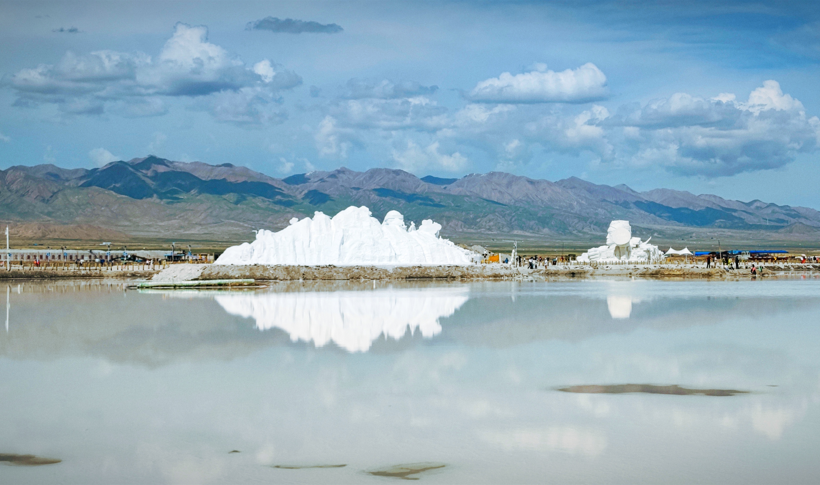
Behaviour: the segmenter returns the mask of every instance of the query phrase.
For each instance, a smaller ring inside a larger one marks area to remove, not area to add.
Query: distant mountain
[[[278,179],[233,164],[211,165],[199,162],[177,162],[151,156],[127,161],[117,161],[95,169],[63,169],[53,165],[15,166],[0,172],[0,220],[53,225],[86,225],[143,237],[184,237],[214,240],[249,239],[252,228],[283,228],[290,218],[311,215],[318,209],[331,215],[350,205],[367,205],[378,218],[393,208],[401,211],[409,222],[431,217],[443,225],[445,234],[479,239],[514,234],[579,241],[600,240],[610,220],[624,219],[658,237],[681,238],[685,233],[762,231],[781,240],[815,238],[820,232],[820,212],[810,208],[785,206],[758,201],[744,202],[665,189],[637,192],[626,186],[597,185],[574,177],[554,182],[495,172],[450,179],[430,176],[419,178],[402,170],[379,169],[357,172],[345,168],[324,172],[315,172]]]

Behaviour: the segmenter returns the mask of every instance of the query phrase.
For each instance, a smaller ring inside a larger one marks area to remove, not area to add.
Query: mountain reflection
[[[351,352],[365,352],[371,348],[372,343],[382,335],[397,340],[401,339],[408,331],[412,334],[418,331],[427,339],[441,333],[439,318],[452,316],[469,298],[469,289],[465,287],[447,288],[405,289],[391,289],[364,291],[255,293],[225,293],[214,298],[228,314],[255,319],[258,330],[280,329],[288,333],[292,341],[313,342],[316,347],[323,347],[331,341],[341,348]]]

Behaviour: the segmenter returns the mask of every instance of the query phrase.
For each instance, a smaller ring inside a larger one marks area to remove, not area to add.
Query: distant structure
[[[638,237],[632,237],[631,227],[628,221],[616,220],[610,223],[607,233],[606,245],[591,249],[577,258],[578,262],[595,262],[604,263],[627,262],[658,262],[663,260],[665,256],[657,246],[649,244],[650,239],[643,241]]]

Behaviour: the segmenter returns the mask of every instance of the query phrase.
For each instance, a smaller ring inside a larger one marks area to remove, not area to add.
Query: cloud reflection
[[[368,291],[255,293],[231,293],[219,295],[214,298],[228,314],[255,319],[258,330],[280,329],[288,333],[292,341],[313,342],[316,347],[322,347],[331,342],[350,352],[366,352],[375,340],[383,335],[399,341],[408,331],[412,334],[418,331],[427,339],[441,333],[440,318],[453,315],[469,298],[469,290],[465,287],[428,289],[391,289]]]

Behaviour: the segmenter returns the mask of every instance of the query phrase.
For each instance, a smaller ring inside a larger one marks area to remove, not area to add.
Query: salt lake
[[[392,283],[272,283],[269,287],[243,291],[136,291],[125,282],[22,282],[0,285],[0,300],[8,303],[5,329],[0,329],[0,483],[390,483],[406,478],[439,483],[809,483],[820,475],[820,279],[808,277],[744,282],[702,281],[594,280],[558,282]]]

